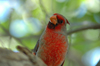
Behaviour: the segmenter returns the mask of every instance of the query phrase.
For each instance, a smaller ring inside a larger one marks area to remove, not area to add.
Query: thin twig
[[[67,34],[68,35],[81,31],[89,29],[100,29],[100,24],[92,24],[94,25],[89,25],[82,27],[79,28],[74,30],[68,31]]]
[[[93,25],[89,25],[75,29],[67,32],[67,35],[71,35],[71,34],[85,30],[90,29],[100,29],[100,24],[91,24]],[[39,38],[40,34],[39,36],[36,36],[32,35],[28,37],[24,37],[20,39],[27,39],[28,38],[29,39],[35,37],[35,38]]]
[[[22,45],[26,47],[20,39],[15,37],[11,35],[7,29],[5,29],[0,23],[0,27],[5,31],[5,33],[12,37],[16,40]]]
[[[9,22],[8,27],[9,29],[12,19],[12,15],[14,10],[12,9],[14,8],[10,9],[11,11],[10,10],[9,21],[8,19]],[[12,36],[10,36],[9,39],[9,41],[8,46],[10,50],[10,47]]]
[[[92,24],[94,25],[89,25],[75,29],[67,32],[67,35],[71,35],[71,34],[85,30],[90,29],[100,29],[100,24]],[[31,35],[27,37],[19,38],[20,39],[30,39],[34,37],[38,39],[40,36],[41,35],[37,36]]]

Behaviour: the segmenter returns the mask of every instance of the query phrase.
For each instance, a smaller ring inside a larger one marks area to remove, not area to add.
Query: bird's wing
[[[36,55],[37,49],[38,51],[39,44],[39,40],[38,40],[36,45],[34,49],[32,50],[34,55]]]
[[[61,65],[62,66],[63,66],[63,65],[65,61],[65,59]]]

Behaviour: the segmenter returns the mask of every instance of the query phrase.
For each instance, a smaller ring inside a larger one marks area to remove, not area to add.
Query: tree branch
[[[100,66],[100,59],[97,64],[96,65],[96,66]]]
[[[71,34],[85,30],[90,29],[100,29],[100,24],[92,24],[90,25],[85,26],[72,30],[67,32],[67,35],[71,35]],[[14,38],[20,43],[23,45],[24,45],[21,40],[22,39],[27,39],[28,38],[29,39],[35,37],[35,38],[39,38],[39,36],[37,36],[31,35],[31,36],[20,38],[12,37]],[[7,32],[7,36],[13,36],[9,33],[8,29],[7,31],[0,23],[0,27],[5,31],[6,34]]]
[[[29,55],[32,57],[29,57],[29,56],[22,53],[23,52],[18,52],[16,53],[10,50],[4,48],[0,48],[0,66],[47,66],[41,59],[34,55],[30,53]],[[33,60],[30,60],[31,59]]]
[[[85,26],[72,30],[67,32],[67,35],[71,35],[71,34],[85,30],[90,29],[100,29],[100,24],[92,24],[90,25]],[[40,36],[41,35],[37,36],[31,35],[30,36],[21,38],[22,39],[29,39],[35,37],[35,38],[39,38]]]
[[[100,29],[100,24],[91,24],[93,25],[89,25],[82,27],[81,27],[77,29],[72,30],[67,32],[67,35],[70,35],[77,32],[89,29]]]

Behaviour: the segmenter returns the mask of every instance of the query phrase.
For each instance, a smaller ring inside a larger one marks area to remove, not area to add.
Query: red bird
[[[63,16],[57,13],[54,13],[56,14],[52,14],[54,15],[50,17],[50,21],[49,21],[48,25],[47,25],[45,30],[38,41],[34,49],[34,53],[37,54],[35,55],[42,59],[45,63],[46,64],[48,65],[46,66],[63,66],[63,65],[67,51],[68,47],[68,44],[66,32],[66,24],[68,23],[69,24],[68,20]]]

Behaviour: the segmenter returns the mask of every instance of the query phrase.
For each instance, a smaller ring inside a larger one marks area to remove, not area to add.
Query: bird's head
[[[50,20],[48,24],[47,28],[54,30],[62,30],[66,28],[66,24],[70,24],[66,18],[60,14],[56,13],[54,14],[52,14],[54,15],[50,17]]]

